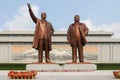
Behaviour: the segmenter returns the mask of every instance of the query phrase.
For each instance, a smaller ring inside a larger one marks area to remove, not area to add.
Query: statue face
[[[44,12],[42,13],[41,14],[41,19],[46,19],[46,13]]]
[[[79,15],[75,15],[74,17],[74,21],[77,22],[79,22],[79,18],[80,20]]]

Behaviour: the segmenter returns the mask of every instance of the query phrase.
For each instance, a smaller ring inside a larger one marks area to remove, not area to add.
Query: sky
[[[40,18],[41,11],[42,12],[46,12],[47,14],[47,20],[52,23],[53,26],[56,32],[57,31],[63,30],[61,31],[67,30],[70,24],[74,22],[74,20],[73,20],[75,15],[79,15],[80,17],[80,21],[86,24],[90,31],[104,31],[111,32],[115,33],[114,38],[120,38],[120,0],[0,0],[0,31],[34,31],[35,27],[35,25],[31,19],[29,14],[28,11],[27,3],[30,3],[33,11],[36,16],[36,17]]]

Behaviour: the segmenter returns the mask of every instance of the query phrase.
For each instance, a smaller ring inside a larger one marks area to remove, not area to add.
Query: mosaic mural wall
[[[34,49],[30,46],[23,46],[25,45],[21,46],[16,45],[12,46],[11,45],[12,60],[12,62],[22,62],[20,63],[27,62],[25,63],[37,62],[38,54],[37,50]],[[53,45],[52,51],[50,51],[50,57],[51,61],[56,62],[71,62],[72,58],[71,59],[72,55],[71,48],[69,45]],[[85,46],[84,49],[84,57],[85,61],[93,62],[98,60],[98,47],[96,46]]]

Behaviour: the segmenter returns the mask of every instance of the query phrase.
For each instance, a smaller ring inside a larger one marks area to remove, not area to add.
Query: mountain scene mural
[[[28,50],[27,50],[23,52],[19,52],[12,55],[12,61],[15,62],[27,62],[25,63],[37,62],[38,58],[38,51],[34,49],[30,49]],[[57,62],[55,63],[59,62],[57,63],[63,62],[61,63],[70,62],[72,61],[72,52],[69,50],[54,49],[50,52],[50,56],[51,62]],[[84,52],[84,60],[87,61],[93,61],[91,62],[97,61],[98,57],[98,55],[97,54],[93,54],[86,52]],[[43,61],[45,60],[45,56],[44,54]]]

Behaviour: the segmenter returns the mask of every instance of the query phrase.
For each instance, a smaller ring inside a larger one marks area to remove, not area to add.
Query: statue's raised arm
[[[29,9],[29,13],[34,23],[37,23],[37,18],[34,14],[31,8],[31,6],[28,2],[27,5]]]

